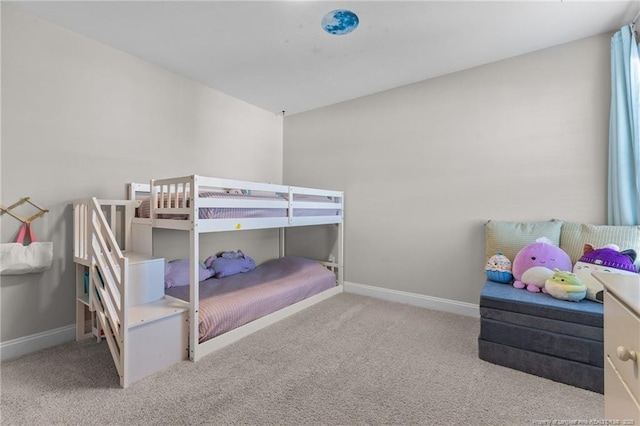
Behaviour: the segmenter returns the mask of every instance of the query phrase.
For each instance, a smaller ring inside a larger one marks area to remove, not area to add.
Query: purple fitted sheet
[[[326,290],[336,286],[335,275],[317,261],[296,257],[284,257],[265,262],[249,272],[242,273],[219,279],[212,278],[199,283],[199,341],[203,342]],[[166,295],[189,301],[189,286],[168,288]]]
[[[207,207],[205,208],[199,208],[199,219],[206,219],[258,218],[271,217],[287,217],[287,208],[249,208]],[[217,192],[202,192],[198,195],[202,198],[234,200],[261,200],[265,201],[280,200],[287,200],[287,196],[278,194],[268,195],[251,195]],[[307,209],[295,208],[293,216],[297,217],[314,216],[335,216],[340,214],[340,209]],[[333,202],[327,197],[299,194],[294,194],[294,201]],[[150,199],[148,198],[143,200],[138,209],[138,217],[145,218],[150,218]],[[158,219],[186,219],[188,215],[180,214],[159,214]],[[171,207],[175,207],[175,202],[173,198],[171,201]],[[187,208],[189,205],[189,200],[187,200]]]

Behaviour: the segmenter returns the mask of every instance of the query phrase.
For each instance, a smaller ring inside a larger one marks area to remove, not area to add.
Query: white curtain
[[[635,37],[633,25],[629,25],[620,29],[611,39],[611,98],[609,144],[608,193],[608,221],[610,225],[640,225],[640,59],[638,41]]]

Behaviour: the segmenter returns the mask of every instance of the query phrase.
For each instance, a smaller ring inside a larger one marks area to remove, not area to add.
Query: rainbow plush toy
[[[513,275],[515,280],[513,286],[517,288],[525,288],[531,292],[539,292],[544,289],[546,280],[552,277],[554,273],[554,268],[564,271],[572,271],[572,263],[568,254],[558,247],[553,245],[549,239],[545,237],[541,237],[536,240],[536,242],[522,248],[516,255],[513,262]]]
[[[601,248],[596,249],[592,244],[585,244],[583,250],[583,255],[576,263],[573,268],[573,272],[584,282],[587,288],[586,298],[601,303],[603,302],[603,286],[590,274],[593,272],[604,272],[633,275],[639,272],[634,264],[637,254],[635,250],[631,249],[620,251],[618,246],[614,244],[608,244]]]
[[[572,301],[579,301],[585,298],[587,291],[587,287],[576,274],[566,271],[561,271],[555,267],[553,276],[545,281],[545,292],[557,299]]]

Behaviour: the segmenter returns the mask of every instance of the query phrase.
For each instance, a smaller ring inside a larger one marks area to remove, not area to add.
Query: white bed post
[[[338,227],[338,254],[337,258],[338,268],[338,284],[343,286],[344,282],[344,222],[342,222],[337,225]]]
[[[122,373],[120,379],[120,384],[123,388],[129,386],[131,379],[131,375],[136,373],[131,371],[130,358],[130,351],[128,319],[129,315],[129,301],[126,294],[128,289],[126,288],[132,283],[129,283],[129,261],[125,256],[122,260],[121,272],[122,286],[120,296],[121,309],[120,314],[120,345],[121,351],[120,355],[121,359]]]
[[[198,316],[199,308],[199,233],[197,227],[199,210],[198,207],[198,189],[197,174],[191,177],[191,184],[189,197],[191,201],[191,211],[190,218],[191,222],[190,233],[190,301],[189,324],[190,329],[189,338],[189,359],[196,362],[200,357],[198,349],[199,339],[199,320]]]
[[[279,257],[281,258],[285,256],[285,228],[279,228]]]

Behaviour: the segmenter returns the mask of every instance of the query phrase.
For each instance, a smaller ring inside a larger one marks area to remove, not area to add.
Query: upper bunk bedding
[[[288,215],[287,205],[288,201],[288,194],[279,194],[275,193],[262,195],[229,193],[214,191],[204,191],[199,193],[200,198],[221,200],[236,201],[256,201],[259,207],[199,207],[198,215],[200,219],[219,219],[252,218],[284,217]],[[340,209],[332,208],[296,208],[293,212],[293,217],[328,216],[335,216],[340,215]],[[295,194],[292,201],[334,203],[329,197],[301,194]],[[136,215],[141,218],[151,218],[151,198],[142,199]],[[158,214],[157,219],[174,219],[181,220],[189,218],[187,214]],[[176,207],[175,197],[168,197],[163,200],[163,207]],[[178,195],[178,205],[182,204],[182,198]],[[185,206],[189,207],[191,202],[188,197]],[[170,204],[167,199],[171,199]]]
[[[250,272],[238,274],[219,279],[211,278],[199,283],[199,343],[203,342],[326,290],[336,286],[336,276],[317,261],[296,257],[284,257],[265,262]],[[189,301],[190,290],[188,286],[172,287],[165,290],[166,295]]]

